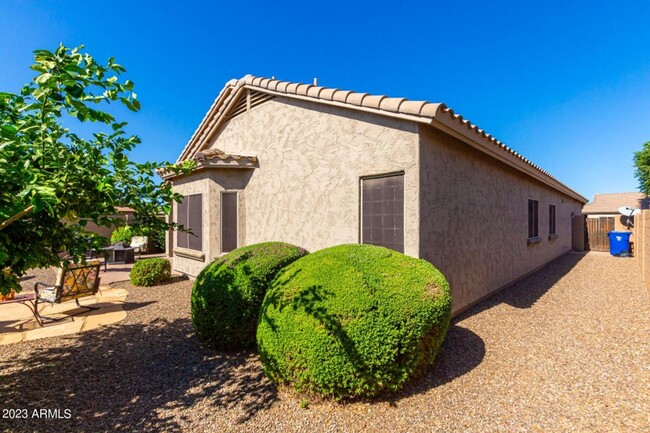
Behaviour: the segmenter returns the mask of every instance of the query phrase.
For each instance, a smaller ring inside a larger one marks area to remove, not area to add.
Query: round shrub
[[[239,248],[217,259],[206,267],[198,276],[192,289],[191,306],[192,321],[198,337],[205,346],[213,348],[234,349],[254,347],[256,325],[260,307],[269,284],[281,269],[306,254],[306,250],[293,245],[280,242],[267,242]]]
[[[314,392],[324,396],[342,397],[373,396],[383,390],[397,391],[410,378],[417,375],[433,362],[449,325],[451,312],[451,297],[449,287],[443,275],[428,262],[410,257],[382,247],[355,244],[338,246],[318,251],[300,259],[285,268],[272,283],[261,308],[257,336],[258,347],[265,372],[276,383],[293,385],[299,392]]]
[[[171,280],[171,266],[169,261],[163,258],[150,258],[148,259],[139,260],[135,262],[130,272],[130,279],[131,283],[137,286],[153,286]]]

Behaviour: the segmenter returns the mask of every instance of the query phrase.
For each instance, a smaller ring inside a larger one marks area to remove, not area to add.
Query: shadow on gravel
[[[386,394],[375,401],[395,401],[418,394],[426,392],[431,389],[445,384],[469,372],[478,366],[482,361],[486,352],[484,341],[475,333],[470,330],[452,323],[449,328],[434,365],[427,369],[424,374],[408,383],[402,390],[395,394]]]
[[[183,424],[172,416],[171,411],[182,418],[184,409],[193,406],[204,406],[207,417],[217,408],[223,408],[239,418],[234,422],[243,422],[270,406],[277,398],[276,389],[266,378],[253,352],[226,353],[206,350],[196,340],[190,319],[159,320],[144,324],[122,324],[69,337],[60,347],[36,349],[24,359],[11,360],[0,363],[0,399],[4,408],[51,409],[71,409],[72,419],[56,419],[0,420],[0,431],[78,431],[89,432],[130,431],[152,431],[179,432],[183,430]]]
[[[455,317],[454,322],[458,322],[482,312],[495,306],[504,303],[517,308],[530,308],[552,287],[563,277],[567,274],[585,257],[586,253],[571,252],[556,259],[545,266],[541,269],[505,288]]]

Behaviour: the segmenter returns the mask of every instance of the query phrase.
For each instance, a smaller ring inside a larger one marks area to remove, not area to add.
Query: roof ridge
[[[441,102],[437,103],[412,100],[402,97],[391,97],[322,86],[281,80],[247,74],[238,79],[232,79],[227,82],[201,123],[181,153],[178,161],[186,159],[201,150],[201,146],[206,144],[212,134],[222,122],[233,98],[244,88],[254,89],[276,95],[309,100],[397,117],[436,126],[443,125],[454,128],[462,135],[475,142],[482,139],[497,147],[498,151],[487,150],[498,159],[509,160],[511,164],[515,164],[510,155],[558,185],[567,193],[586,203],[588,200],[569,188],[548,172],[476,125],[465,119]],[[446,114],[457,125],[451,125],[439,115]],[[472,130],[474,138],[464,133]]]

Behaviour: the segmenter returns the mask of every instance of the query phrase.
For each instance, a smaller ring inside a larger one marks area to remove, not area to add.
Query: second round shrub
[[[318,251],[300,259],[285,268],[276,278],[266,296],[261,310],[257,335],[258,347],[265,372],[276,383],[292,385],[296,390],[338,398],[375,395],[384,390],[397,391],[408,380],[422,372],[435,358],[450,322],[451,300],[449,287],[443,275],[428,262],[410,257],[382,247],[355,244],[337,246]]]
[[[150,259],[137,260],[134,264],[130,272],[130,277],[131,283],[137,286],[153,286],[171,280],[171,264],[167,259],[161,258],[148,258]]]
[[[281,269],[301,257],[307,254],[306,250],[290,244],[279,242],[267,242],[239,248],[217,259],[207,266],[197,277],[192,290],[191,303],[192,322],[198,337],[205,346],[213,348],[228,349],[236,349],[254,347],[257,318],[261,304],[269,284]]]

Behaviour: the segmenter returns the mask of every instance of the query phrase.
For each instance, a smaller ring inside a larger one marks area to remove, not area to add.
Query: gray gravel
[[[255,352],[226,353],[203,349],[195,339],[189,317],[190,282],[180,280],[155,288],[136,288],[127,283],[115,284],[128,289],[127,320],[86,333],[0,347],[0,400],[4,409],[28,408],[30,420],[0,419],[0,431],[166,431],[210,432],[215,431],[334,431],[567,432],[650,432],[650,301],[633,259],[616,259],[600,253],[571,254],[455,318],[435,367],[400,393],[373,401],[337,402],[310,401],[308,408],[301,408],[302,399],[285,390],[278,391],[265,377]],[[33,419],[34,409],[71,409],[72,419]]]

